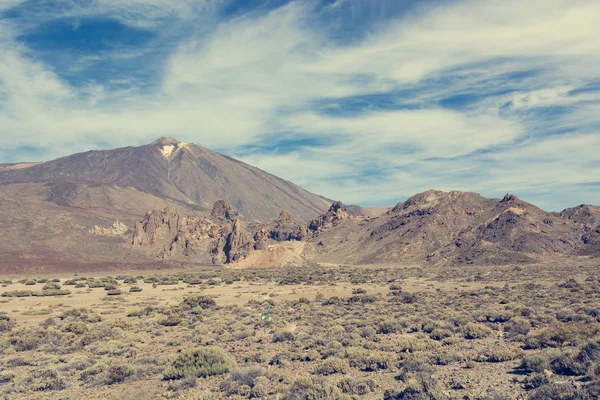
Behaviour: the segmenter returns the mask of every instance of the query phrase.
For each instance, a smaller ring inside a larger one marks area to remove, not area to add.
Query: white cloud
[[[524,2],[515,0],[457,1],[424,6],[393,20],[377,25],[364,39],[341,43],[330,39],[327,28],[313,21],[315,9],[308,2],[295,2],[262,15],[254,13],[227,21],[215,20],[222,1],[96,0],[83,7],[80,2],[65,0],[59,12],[33,15],[23,26],[30,26],[49,18],[108,16],[134,27],[154,30],[158,36],[171,29],[164,21],[205,21],[187,25],[199,27],[180,42],[168,42],[173,49],[159,71],[157,89],[149,93],[135,88],[115,89],[94,81],[76,88],[60,78],[60,74],[37,60],[14,39],[20,28],[9,21],[0,21],[0,138],[10,138],[11,146],[36,145],[49,146],[48,158],[86,149],[100,139],[115,145],[141,144],[162,135],[242,154],[245,160],[330,197],[370,203],[434,187],[492,192],[537,186],[546,191],[552,184],[585,183],[593,179],[585,164],[593,159],[594,135],[600,123],[597,90],[572,95],[572,90],[600,77],[600,31],[596,16],[600,14],[598,1],[537,0]],[[334,117],[316,109],[312,101],[381,93],[397,91],[398,101],[422,107],[409,110],[375,110]],[[256,145],[282,131],[298,137],[326,136],[335,140],[327,147],[299,148],[289,153],[243,154],[239,147],[250,144]],[[444,97],[466,93],[482,97],[464,108],[444,109],[438,104]],[[570,106],[576,110],[544,120],[535,114],[538,108]],[[566,137],[543,138],[543,129],[561,129],[574,132]],[[97,61],[93,56],[75,60],[71,74]],[[0,12],[19,1],[0,0]],[[529,72],[528,78],[510,80],[509,74]],[[363,171],[381,171],[371,183]],[[502,150],[466,157],[498,145]],[[510,84],[512,92],[490,96],[501,91]],[[327,12],[343,9],[340,1]],[[551,178],[563,171],[560,180]]]

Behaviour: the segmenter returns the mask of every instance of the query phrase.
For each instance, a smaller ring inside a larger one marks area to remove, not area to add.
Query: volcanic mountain
[[[277,217],[283,208],[300,221],[308,221],[326,210],[331,202],[286,181],[239,161],[196,145],[181,142],[169,137],[163,137],[147,145],[102,151],[90,151],[42,163],[0,165],[0,269],[18,271],[24,268],[63,265],[84,261],[103,264],[108,262],[137,263],[145,261],[122,247],[122,236],[151,209],[168,208],[187,216],[197,216],[209,213],[216,201],[223,200],[230,204],[249,222],[267,222]]]

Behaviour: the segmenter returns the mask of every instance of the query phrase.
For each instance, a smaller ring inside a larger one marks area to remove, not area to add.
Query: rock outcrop
[[[351,216],[346,209],[341,201],[336,201],[338,202],[333,203],[327,212],[317,218],[312,220],[308,226],[309,231],[316,233],[323,230],[334,227],[342,221],[351,218]]]
[[[144,246],[158,244],[167,241],[173,240],[185,222],[185,219],[176,212],[168,209],[158,211],[154,210],[147,213],[143,220],[135,225],[132,235],[131,244],[135,246]]]
[[[243,218],[236,218],[233,223],[231,231],[227,238],[223,251],[227,263],[232,263],[244,259],[254,248],[254,239],[248,234],[246,225],[244,222]]]
[[[103,236],[121,237],[127,233],[128,229],[127,225],[126,225],[118,220],[113,223],[113,225],[108,228],[96,225],[89,230],[90,233],[94,235]]]
[[[233,263],[241,261],[253,251],[267,249],[271,244],[287,241],[303,241],[310,235],[306,224],[296,224],[291,214],[286,211],[281,211],[280,216],[270,223],[261,225],[249,224],[226,201],[218,200],[213,206],[210,216],[192,218],[182,216],[178,213],[168,209],[148,212],[142,221],[136,224],[131,237],[131,245],[153,253],[163,258],[168,258],[181,256],[192,257],[201,262],[211,262],[217,264]]]

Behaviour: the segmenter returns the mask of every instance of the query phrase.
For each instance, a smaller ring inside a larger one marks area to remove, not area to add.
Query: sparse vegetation
[[[477,399],[531,398],[582,399],[593,398],[600,385],[600,282],[591,272],[588,278],[541,285],[522,281],[518,274],[533,273],[524,269],[484,270],[469,271],[378,268],[344,268],[310,267],[303,269],[256,269],[173,273],[131,277],[75,278],[61,282],[36,280],[35,286],[15,282],[2,295],[3,307],[0,316],[0,394],[9,398],[48,390],[54,398],[78,398],[100,386],[113,393],[126,392],[137,385],[154,389],[157,397],[186,398],[203,395],[227,398],[335,398],[442,399],[463,398],[469,393],[478,393]],[[51,296],[82,284],[58,299]]]

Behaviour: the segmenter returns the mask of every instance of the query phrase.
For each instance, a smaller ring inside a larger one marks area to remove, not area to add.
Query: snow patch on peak
[[[169,158],[172,154],[175,149],[176,146],[174,145],[166,145],[161,148],[161,152],[165,158]]]
[[[168,159],[174,154],[178,151],[184,148],[190,146],[186,143],[182,142],[177,142],[179,143],[163,145],[160,149],[160,150],[164,157]]]

